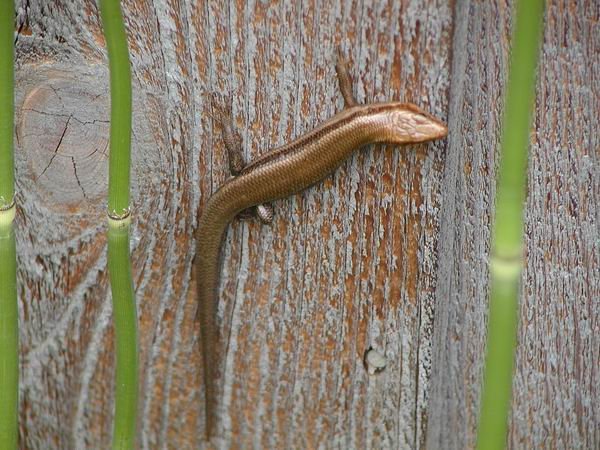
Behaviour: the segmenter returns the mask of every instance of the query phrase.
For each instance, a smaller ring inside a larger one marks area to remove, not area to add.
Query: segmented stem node
[[[14,198],[11,202],[6,205],[0,207],[0,226],[3,227],[10,225],[14,220],[16,213],[16,206]]]
[[[114,211],[107,211],[108,224],[111,229],[122,229],[130,226],[131,222],[131,213],[130,209],[126,209],[123,213],[119,214]]]
[[[490,270],[492,275],[499,281],[509,281],[519,277],[523,268],[523,260],[522,251],[520,251],[510,255],[504,254],[503,255],[493,254],[490,259]]]

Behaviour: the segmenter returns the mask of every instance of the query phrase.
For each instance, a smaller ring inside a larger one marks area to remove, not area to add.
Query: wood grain
[[[480,386],[484,363],[487,305],[489,293],[488,257],[495,190],[494,178],[501,127],[502,98],[506,79],[510,33],[510,5],[505,2],[481,2],[474,1],[456,3],[453,43],[452,76],[449,112],[449,134],[444,176],[441,221],[439,235],[436,307],[434,322],[433,371],[430,383],[429,422],[427,445],[429,449],[459,449],[474,448],[478,417]]]
[[[600,139],[597,132],[600,122],[600,5],[595,1],[569,2],[552,3],[547,11],[543,50],[540,63],[545,69],[539,75],[537,105],[529,171],[529,195],[526,207],[527,266],[524,274],[519,343],[513,387],[514,391],[511,442],[514,448],[556,448],[587,449],[600,448]]]
[[[511,8],[507,2],[380,1],[356,0],[287,2],[261,1],[123,0],[134,80],[133,188],[134,222],[132,250],[140,333],[139,448],[470,448],[474,444],[485,331],[489,227],[493,213],[494,175],[509,44]],[[95,0],[39,2],[17,0],[17,142],[19,283],[22,355],[20,429],[21,448],[109,448],[112,424],[114,362],[110,296],[107,283],[105,226],[106,158],[102,146],[107,140],[108,94],[107,59]],[[549,2],[531,162],[527,224],[528,248],[511,435],[512,448],[590,448],[599,447],[598,341],[598,192],[598,12],[593,0]],[[450,123],[448,142],[405,148],[373,147],[360,152],[324,183],[276,204],[274,224],[266,227],[255,220],[236,220],[229,229],[224,247],[219,311],[221,372],[219,437],[209,444],[202,441],[204,422],[200,348],[192,267],[196,219],[207,198],[230,176],[219,124],[212,119],[209,96],[214,92],[230,97],[248,161],[308,130],[343,107],[333,65],[336,45],[348,53],[358,101],[404,100],[413,102]],[[388,359],[385,371],[369,377],[361,360],[371,346]]]
[[[526,268],[523,274],[519,337],[513,386],[513,407],[509,436],[509,448],[587,449],[600,448],[600,396],[598,370],[600,358],[600,244],[599,215],[600,173],[598,166],[600,147],[596,130],[600,124],[600,85],[597,74],[600,61],[599,7],[596,1],[551,1],[547,3],[544,38],[538,77],[536,111],[531,137],[526,225]],[[506,73],[511,8],[507,3],[470,2],[456,4],[448,150],[443,192],[435,323],[434,360],[429,409],[428,449],[473,449],[475,442],[486,329],[488,286],[487,264],[494,193],[493,175],[495,171]]]

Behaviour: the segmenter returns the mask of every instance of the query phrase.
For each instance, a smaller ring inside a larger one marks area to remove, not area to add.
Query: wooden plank
[[[210,92],[230,94],[249,159],[308,130],[343,106],[333,67],[336,44],[348,51],[359,101],[407,99],[444,118],[448,93],[451,12],[445,2],[373,2],[363,1],[283,3],[162,1],[124,2],[136,89],[133,194],[136,213],[133,252],[140,317],[141,383],[139,442],[141,448],[200,447],[204,419],[200,381],[199,336],[191,270],[195,216],[208,197],[229,175],[219,126],[211,119],[208,100]],[[220,321],[223,359],[219,447],[422,446],[425,436],[440,186],[444,143],[403,149],[373,148],[359,153],[331,178],[303,194],[277,203],[274,225],[235,220],[223,251]],[[30,139],[22,148],[20,229],[34,230],[39,222],[48,221],[54,225],[41,235],[20,234],[19,247],[24,263],[20,272],[24,298],[34,298],[36,315],[23,322],[22,437],[25,447],[52,442],[59,448],[107,447],[112,410],[113,339],[105,270],[103,213],[104,175],[96,177],[98,184],[93,202],[77,190],[72,167],[51,164],[41,177],[23,170],[35,147]],[[93,2],[81,1],[76,5],[31,5],[17,45],[23,57],[19,72],[22,99],[45,78],[32,54],[42,53],[47,67],[72,75],[79,88],[99,93],[99,116],[106,118],[107,81],[102,37]],[[75,133],[65,120],[79,117],[82,111],[46,100],[41,112],[55,117],[54,134],[65,131],[70,146],[60,147],[55,158],[75,152]],[[368,378],[361,359],[370,345],[387,356],[389,366],[379,377]],[[77,200],[67,209],[63,197],[47,199],[43,210],[38,207],[42,194],[58,191],[69,182]],[[30,113],[21,130],[25,134],[39,118]],[[58,146],[53,142],[50,149],[36,150],[47,160]],[[82,150],[72,157],[83,165],[87,154]],[[95,131],[94,139],[105,143],[104,130]],[[40,247],[38,239],[57,243]],[[101,156],[93,165],[106,164]]]
[[[598,214],[600,187],[598,128],[600,119],[598,69],[600,61],[599,12],[597,1],[548,1],[542,57],[539,68],[536,111],[532,135],[526,215],[526,269],[524,273],[512,416],[509,440],[510,448],[600,448],[600,393],[598,383],[600,295],[600,264]],[[504,80],[506,73],[510,15],[509,5],[459,1],[456,6],[450,112],[450,134],[444,188],[436,301],[434,360],[429,410],[428,448],[462,449],[474,447],[475,443],[485,340],[490,222],[493,213],[494,177]]]
[[[488,284],[488,262],[491,219],[495,190],[495,153],[499,143],[502,98],[508,60],[508,43],[510,36],[510,6],[505,2],[487,2],[467,1],[456,3],[453,43],[452,74],[448,147],[442,191],[443,195],[438,254],[439,268],[437,275],[435,324],[433,352],[433,371],[430,383],[429,423],[427,447],[431,449],[457,449],[474,448],[475,442],[485,341],[485,324],[489,291]]]
[[[548,3],[543,50],[541,57],[535,120],[529,171],[526,232],[527,265],[523,279],[523,295],[516,367],[510,441],[514,448],[554,448],[585,449],[600,448],[600,137],[600,6],[597,1],[559,1]]]

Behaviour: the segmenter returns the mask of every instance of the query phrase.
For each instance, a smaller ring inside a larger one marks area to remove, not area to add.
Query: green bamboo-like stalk
[[[544,0],[517,0],[516,13],[505,110],[497,191],[496,206],[490,269],[491,279],[491,289],[486,363],[477,444],[479,450],[504,449],[506,445],[512,382],[513,362],[517,338],[518,302],[523,261],[523,210],[526,189],[528,149],[531,119],[535,96],[535,77],[543,18]]]
[[[0,7],[0,209],[4,209],[11,204],[14,196],[14,169],[13,146],[14,112],[14,72],[13,67],[14,51],[13,47],[14,33],[14,3],[10,0],[0,0]]]
[[[131,272],[129,249],[129,225],[128,220],[122,221],[114,221],[110,220],[108,236],[108,264],[113,302],[113,311],[116,346],[115,411],[113,442],[113,449],[134,449],[136,425],[138,385],[137,380],[138,365],[137,346],[137,319],[135,301]]]
[[[12,223],[0,225],[0,360],[0,450],[11,450],[17,448],[18,438],[17,420],[18,414],[18,378],[19,374],[18,357],[18,318],[16,276],[16,261],[15,238]]]
[[[0,450],[12,450],[18,447],[18,381],[19,375],[18,344],[18,312],[16,278],[16,250],[13,223],[15,214],[14,197],[14,161],[13,140],[14,118],[14,50],[13,46],[14,20],[14,4],[12,0],[1,0],[0,5]]]
[[[108,205],[109,213],[114,216],[128,215],[129,207],[130,166],[131,116],[132,103],[130,66],[126,35],[119,0],[100,0],[100,7],[109,60],[110,74],[111,106],[110,146],[109,167],[109,188]]]
[[[129,206],[131,121],[131,81],[129,60],[126,36],[119,1],[115,0],[100,0],[100,7],[109,60],[111,95],[111,110],[108,211],[109,217],[108,246],[108,264],[113,304],[116,350],[115,397],[115,412],[113,438],[113,449],[132,449],[135,445],[138,388],[137,319],[129,250],[129,229],[130,225]]]

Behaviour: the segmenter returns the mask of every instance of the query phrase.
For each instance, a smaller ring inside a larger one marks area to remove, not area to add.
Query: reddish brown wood
[[[489,226],[493,212],[494,176],[509,45],[511,6],[505,2],[380,1],[232,2],[124,0],[123,5],[129,37],[134,80],[133,196],[134,218],[132,253],[140,326],[140,391],[138,441],[139,448],[469,448],[474,444],[485,331]],[[112,430],[114,358],[111,307],[106,270],[105,206],[108,103],[107,65],[96,0],[40,2],[17,1],[17,117],[18,237],[22,360],[20,426],[21,448],[109,448]],[[510,437],[512,448],[594,448],[600,446],[597,378],[599,297],[598,200],[599,41],[598,10],[593,0],[549,1],[531,161],[527,224],[528,254]],[[223,361],[219,438],[205,446],[200,347],[192,269],[196,216],[210,194],[230,175],[219,127],[210,116],[209,95],[214,92],[232,96],[235,121],[242,134],[248,160],[312,128],[342,107],[333,64],[337,44],[349,55],[357,100],[410,100],[450,123],[449,141],[401,149],[377,148],[359,153],[323,184],[275,204],[275,221],[270,227],[253,220],[236,220],[229,229],[223,252],[220,322]],[[385,356],[389,364],[380,375],[368,377],[361,358],[370,346]]]

